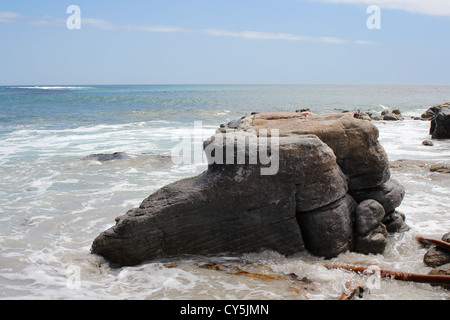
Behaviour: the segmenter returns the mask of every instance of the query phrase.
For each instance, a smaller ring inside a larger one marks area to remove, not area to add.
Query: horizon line
[[[367,83],[119,83],[111,84],[91,83],[53,84],[43,83],[45,84],[0,84],[0,87],[59,87],[82,86],[181,86],[185,85],[202,86],[450,86],[450,83],[446,84],[435,84],[401,83],[377,83],[373,84]]]

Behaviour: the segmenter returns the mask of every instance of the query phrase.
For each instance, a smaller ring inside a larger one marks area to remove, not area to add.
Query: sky
[[[131,0],[127,1],[83,0],[1,0],[0,5],[0,85],[167,84],[325,84],[348,85],[356,84],[441,85],[450,85],[450,0],[215,0]],[[68,9],[72,4],[79,8],[79,21],[74,11]],[[378,11],[368,10],[375,5]],[[80,29],[73,28],[78,21]]]

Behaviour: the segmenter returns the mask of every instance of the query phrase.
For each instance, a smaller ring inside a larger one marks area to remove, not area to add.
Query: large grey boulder
[[[275,175],[261,175],[261,164],[219,164],[215,162],[210,164],[207,171],[196,177],[185,179],[171,184],[159,190],[143,201],[139,207],[116,219],[116,225],[103,233],[94,240],[92,252],[103,256],[110,261],[124,265],[135,265],[154,258],[183,254],[208,254],[224,252],[242,253],[270,249],[285,254],[291,254],[305,250],[302,236],[296,215],[299,202],[308,202],[308,197],[313,197],[307,208],[334,201],[334,194],[327,198],[325,192],[335,188],[338,194],[345,194],[346,187],[343,175],[336,163],[333,151],[315,136],[305,135],[300,136],[280,138],[278,150],[279,160],[279,169]],[[309,192],[297,197],[298,186],[305,182],[310,183],[310,179],[304,178],[314,172],[315,180]],[[220,139],[211,139],[204,144],[206,148]],[[247,158],[251,156],[251,149],[248,144],[245,153]],[[236,133],[233,137],[241,135],[249,139],[247,133]],[[275,149],[268,145],[270,153],[274,155]],[[226,146],[226,139],[222,139],[223,143],[220,147]],[[237,152],[232,156],[237,160]]]
[[[221,126],[217,133],[204,142],[204,151],[208,160],[208,168],[202,174],[170,184],[153,193],[136,208],[117,218],[114,226],[100,234],[92,244],[92,253],[105,257],[108,261],[122,265],[134,265],[158,258],[186,254],[244,253],[269,249],[288,255],[308,250],[316,255],[331,258],[349,250],[366,253],[382,253],[386,229],[380,209],[393,210],[400,205],[404,192],[401,186],[390,178],[389,164],[386,153],[378,141],[378,129],[368,121],[354,118],[351,114],[314,115],[309,112],[253,114]],[[360,203],[369,199],[377,200],[380,204],[375,210],[369,205],[366,213],[355,213],[357,207],[365,207]]]

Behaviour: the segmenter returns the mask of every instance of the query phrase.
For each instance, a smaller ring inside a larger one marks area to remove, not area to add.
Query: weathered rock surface
[[[431,247],[424,256],[423,260],[426,265],[434,268],[439,267],[446,264],[450,264],[450,252],[448,252],[442,249],[435,247]],[[450,232],[448,233],[447,233],[442,237],[442,241],[449,242],[450,244]]]
[[[354,246],[353,217],[353,213],[357,204],[351,196],[347,196],[324,207],[311,211],[298,213],[297,216],[302,233],[306,248],[315,255],[327,258],[331,258],[343,252],[353,250]]]
[[[339,186],[345,180],[336,163],[333,151],[315,136],[305,135],[301,136],[281,138],[279,147],[280,165],[278,173],[272,176],[261,175],[261,166],[252,164],[234,165],[212,163],[206,172],[197,177],[185,179],[166,186],[143,201],[139,208],[133,209],[124,216],[118,218],[116,226],[101,234],[93,243],[92,252],[99,254],[111,261],[126,265],[132,265],[163,256],[182,254],[208,254],[222,252],[250,252],[265,249],[275,250],[285,254],[290,254],[304,250],[303,239],[296,218],[298,204],[296,200],[297,185],[301,185],[310,170],[315,170],[316,180],[313,187],[318,194],[320,189],[329,190],[330,182],[334,179]],[[307,202],[308,198],[305,193],[300,200]],[[315,193],[313,202],[319,201]],[[249,137],[244,133],[235,134]]]
[[[286,113],[262,113],[245,117],[239,120],[238,129],[247,130],[278,129],[281,136],[309,134],[314,134],[331,148],[336,155],[338,164],[344,173],[349,179],[349,190],[358,190],[376,187],[389,180],[390,176],[388,157],[378,141],[379,133],[378,128],[368,121],[364,121],[354,118],[353,113],[332,114],[318,115],[313,114],[306,116],[301,113],[284,112]],[[220,129],[224,132],[229,128]]]
[[[406,223],[406,216],[402,213],[395,210],[391,212],[386,214],[382,221],[382,222],[386,227],[387,231],[391,233],[402,232],[408,231],[409,229],[408,225]]]
[[[443,265],[442,265],[433,269],[429,272],[429,275],[449,276],[450,276],[450,263],[448,263]],[[440,285],[444,288],[450,290],[450,285],[444,285]]]
[[[383,115],[383,120],[388,121],[403,121],[404,119],[400,111],[401,110],[396,109],[391,112],[388,112]]]
[[[358,205],[356,209],[355,213],[356,235],[363,235],[368,233],[377,226],[384,219],[385,213],[383,206],[375,200],[369,199],[371,200],[365,200]]]
[[[431,120],[435,117],[438,110],[443,107],[450,107],[450,102],[446,102],[448,103],[439,104],[434,106],[430,108],[421,115],[421,119],[424,120]]]
[[[369,199],[361,202],[357,207],[355,211],[355,224],[356,240],[355,251],[361,253],[367,254],[372,253],[382,253],[387,245],[387,238],[386,240],[387,232],[386,227],[381,222],[385,216],[385,212],[383,206],[375,200]]]
[[[436,111],[434,116],[431,121],[430,133],[433,139],[450,139],[450,106],[440,106]]]
[[[373,199],[380,203],[383,207],[386,213],[389,213],[395,210],[395,208],[399,207],[403,199],[405,194],[405,190],[403,186],[397,181],[391,178],[389,181],[377,187],[364,190],[361,190],[350,192],[351,194],[357,202],[361,202],[368,199]]]
[[[385,226],[381,223],[380,223],[368,233],[364,235],[357,235],[356,242],[355,251],[359,253],[368,254],[379,254],[383,252],[387,244],[387,231]]]
[[[387,230],[383,222],[386,212],[394,211],[403,198],[404,190],[396,181],[390,180],[389,164],[386,154],[378,141],[378,129],[368,121],[354,118],[352,114],[314,115],[309,112],[265,113],[253,114],[221,126],[216,134],[204,142],[204,150],[209,162],[207,171],[195,177],[184,179],[161,188],[142,202],[140,206],[117,218],[114,226],[99,235],[92,244],[92,253],[101,255],[111,262],[123,265],[134,265],[157,258],[183,254],[243,253],[270,249],[287,255],[307,250],[316,255],[331,258],[349,250],[365,253],[380,253],[384,250]]]

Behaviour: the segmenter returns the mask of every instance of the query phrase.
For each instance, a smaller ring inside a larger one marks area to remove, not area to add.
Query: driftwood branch
[[[376,271],[381,277],[404,281],[408,281],[420,283],[424,283],[442,285],[450,285],[450,276],[440,275],[428,275],[409,273],[400,272],[385,270],[374,270],[369,268],[363,267],[354,266],[334,265],[325,265],[326,268],[331,269],[341,269],[361,273],[372,274]]]
[[[448,252],[450,252],[450,243],[440,240],[428,238],[421,237],[417,237],[417,239],[420,243],[428,245],[435,245],[435,246]]]

